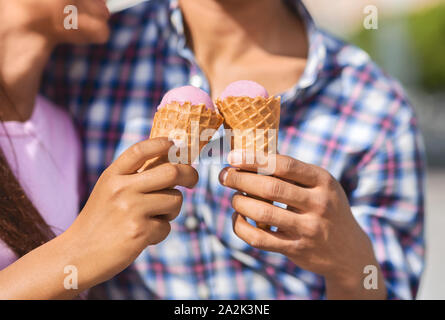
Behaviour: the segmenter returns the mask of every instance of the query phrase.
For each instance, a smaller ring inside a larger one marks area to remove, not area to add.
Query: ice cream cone
[[[208,142],[200,139],[202,132],[206,129],[213,129],[215,132],[223,122],[222,116],[215,111],[208,108],[203,104],[194,105],[189,102],[181,103],[174,101],[158,109],[155,114],[151,131],[149,138],[166,137],[182,145],[187,148],[186,157],[181,163],[192,164],[202,149]],[[160,163],[167,161],[165,158],[158,157],[147,161],[142,168],[137,171],[143,171]],[[207,137],[210,141],[211,136]]]
[[[262,151],[266,154],[275,154],[277,149],[277,139],[280,117],[280,97],[272,97],[268,98],[260,97],[253,98],[247,97],[234,97],[230,96],[222,100],[217,98],[216,106],[224,118],[224,126],[233,130],[232,148],[246,150],[254,152]]]
[[[267,155],[277,153],[277,143],[280,118],[280,97],[273,97],[265,98],[261,96],[253,98],[245,96],[237,97],[233,96],[229,96],[222,100],[218,98],[215,104],[224,118],[224,126],[233,130],[232,135],[232,149],[237,150],[246,150],[250,152],[255,152],[256,155],[261,154]],[[261,223],[257,223],[258,227],[265,230],[269,230],[270,226]]]

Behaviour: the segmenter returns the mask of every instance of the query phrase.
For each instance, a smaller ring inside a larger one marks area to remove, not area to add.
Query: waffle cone
[[[223,122],[223,118],[215,111],[209,109],[203,104],[193,105],[189,102],[181,104],[177,102],[173,102],[164,106],[158,110],[155,114],[151,131],[150,138],[165,137],[175,141],[180,141],[184,148],[187,147],[186,159],[181,158],[181,163],[192,164],[208,141],[201,141],[200,137],[204,130],[209,129],[216,131]],[[159,157],[147,161],[139,171],[143,171],[160,163],[168,161],[168,159]],[[208,139],[210,141],[211,135]]]
[[[272,97],[268,98],[258,97],[254,98],[246,97],[228,97],[223,100],[217,99],[216,106],[224,118],[224,126],[233,130],[232,145],[232,149],[238,149],[247,150],[253,152],[263,152],[266,154],[275,154],[277,149],[277,137],[280,119],[280,97]]]
[[[224,118],[224,126],[233,130],[233,134],[231,143],[232,149],[241,149],[256,153],[261,152],[264,154],[277,154],[277,143],[280,118],[280,97],[272,97],[268,98],[260,97],[253,98],[247,97],[228,97],[223,100],[219,99],[216,102],[216,106]],[[257,223],[258,227],[265,230],[269,230],[270,226],[261,223]]]

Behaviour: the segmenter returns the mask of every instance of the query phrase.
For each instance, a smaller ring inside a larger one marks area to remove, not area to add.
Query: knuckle
[[[322,169],[319,174],[320,179],[322,184],[327,187],[332,187],[336,182],[335,178],[326,170]]]
[[[153,143],[153,144],[161,149],[167,149],[173,145],[173,143],[166,138],[162,137],[158,137],[160,138],[151,139],[151,143]]]
[[[328,196],[323,193],[324,194],[320,194],[316,199],[315,205],[315,209],[316,213],[320,214],[324,214],[329,211],[330,200],[329,200]]]
[[[265,205],[261,206],[259,217],[260,222],[271,222],[273,218],[274,214],[274,212],[273,207]]]
[[[109,189],[110,187],[120,183],[121,177],[113,171],[113,165],[110,165],[109,167],[104,170],[100,176],[96,185],[100,185]]]
[[[248,244],[255,248],[262,248],[264,243],[264,239],[260,236],[261,235],[255,234],[248,240]]]
[[[312,239],[317,238],[322,232],[322,227],[320,223],[319,219],[311,219],[307,221],[305,230],[304,234],[307,238]]]
[[[264,192],[265,197],[269,199],[275,199],[279,197],[282,194],[283,190],[282,186],[279,182],[279,181],[274,179],[265,184]]]
[[[141,224],[135,219],[133,219],[129,221],[129,226],[126,228],[129,235],[130,239],[137,239],[141,238],[144,234],[145,230],[145,228],[142,228]]]
[[[134,145],[129,149],[130,156],[135,158],[138,159],[142,157],[143,153],[143,149],[141,145],[141,143],[138,143]]]
[[[164,175],[167,180],[172,183],[178,180],[180,172],[179,171],[178,167],[173,164],[168,164],[165,168]]]
[[[329,191],[332,191],[337,189],[338,183],[336,179],[330,174],[329,173],[329,177],[327,181],[327,186]]]
[[[283,163],[283,165],[282,169],[284,174],[288,174],[293,172],[296,171],[296,164],[295,160],[289,157],[285,157]]]
[[[100,180],[103,181],[108,181],[113,176],[111,171],[111,166],[110,166],[106,168],[102,173],[100,177]]]
[[[291,256],[296,257],[300,255],[301,253],[301,251],[299,247],[298,248],[299,241],[292,241],[294,242],[287,243],[282,247],[281,251],[284,253],[290,254]]]
[[[124,200],[118,200],[120,201],[116,201],[115,206],[118,211],[121,212],[127,213],[131,211],[131,205],[128,201]]]
[[[299,256],[303,255],[306,252],[310,250],[311,250],[312,247],[308,241],[305,241],[305,239],[301,239],[294,242],[290,249],[294,256]]]
[[[110,190],[111,197],[115,200],[120,198],[124,192],[125,190],[125,188],[122,182],[123,181],[117,180],[119,179],[114,179],[114,182],[113,180],[108,183]]]

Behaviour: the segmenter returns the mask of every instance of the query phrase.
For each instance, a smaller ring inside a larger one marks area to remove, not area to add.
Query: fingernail
[[[235,151],[231,151],[229,155],[228,160],[231,165],[238,165],[242,164],[242,152],[237,150],[233,150]]]
[[[220,173],[219,178],[220,183],[223,184],[224,184],[227,177],[228,172],[227,169],[223,169]]]

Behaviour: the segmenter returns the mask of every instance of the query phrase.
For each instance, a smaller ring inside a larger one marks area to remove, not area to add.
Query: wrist
[[[66,270],[70,270],[67,266],[73,265],[73,260],[69,250],[69,242],[66,237],[62,234],[31,251],[3,270],[0,274],[0,298],[6,299],[72,299],[85,289],[78,280],[78,288],[68,287],[66,280],[70,275]]]
[[[342,271],[337,270],[336,272],[325,276],[326,294],[327,299],[386,299],[386,288],[384,278],[377,260],[374,258],[373,260],[369,260],[365,263],[358,264],[354,266],[345,267]]]
[[[57,238],[59,242],[66,268],[63,272],[66,272],[66,277],[71,276],[76,278],[78,287],[77,291],[80,293],[98,283],[97,277],[94,271],[96,268],[94,267],[96,259],[91,253],[90,246],[87,241],[83,241],[82,235],[78,232],[76,232],[76,226],[74,224]]]

